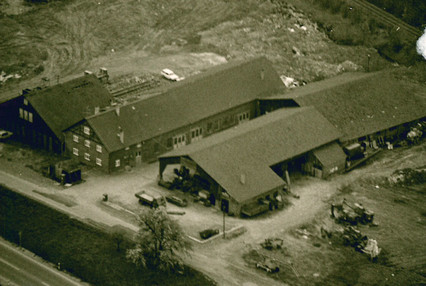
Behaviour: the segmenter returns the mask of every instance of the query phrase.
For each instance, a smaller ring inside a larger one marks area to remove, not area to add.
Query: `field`
[[[365,70],[367,66],[367,54],[371,54],[370,69],[380,69],[390,65],[379,56],[373,47],[340,45],[333,42],[312,20],[296,7],[279,1],[224,1],[196,0],[160,1],[124,1],[120,0],[100,1],[69,0],[29,6],[20,1],[2,0],[0,7],[0,36],[1,40],[0,55],[0,70],[9,75],[18,75],[19,79],[10,79],[1,86],[0,91],[4,95],[16,94],[17,90],[29,87],[52,84],[80,75],[85,70],[97,71],[101,67],[107,67],[112,78],[125,75],[129,77],[144,74],[158,74],[161,69],[167,66],[180,75],[188,76],[215,64],[230,60],[265,55],[272,61],[279,74],[307,81],[330,77],[347,70]]]

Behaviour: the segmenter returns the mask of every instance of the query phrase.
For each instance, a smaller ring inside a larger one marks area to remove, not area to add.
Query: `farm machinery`
[[[348,223],[352,225],[356,225],[359,223],[364,224],[368,224],[373,223],[374,216],[374,212],[365,208],[359,203],[355,203],[352,205],[344,200],[341,204],[331,204],[331,216],[336,219],[337,222],[342,223]]]

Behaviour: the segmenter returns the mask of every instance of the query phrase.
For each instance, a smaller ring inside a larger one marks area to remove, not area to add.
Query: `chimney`
[[[124,144],[124,132],[120,126],[118,127],[119,133],[117,135],[119,138],[121,143]]]
[[[100,107],[99,106],[95,106],[94,111],[94,113],[95,115],[99,113],[100,111]]]
[[[115,108],[115,112],[117,116],[120,116],[120,106],[118,106]]]
[[[261,80],[264,80],[264,75],[265,71],[262,67],[262,69],[260,73]]]
[[[244,185],[245,183],[245,175],[243,174],[241,174],[240,179],[240,183]]]

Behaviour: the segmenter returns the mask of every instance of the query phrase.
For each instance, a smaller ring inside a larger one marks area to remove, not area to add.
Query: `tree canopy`
[[[136,265],[142,267],[150,267],[157,268],[164,271],[170,271],[182,269],[183,265],[181,255],[187,255],[188,251],[191,247],[188,241],[185,239],[183,231],[177,222],[171,219],[163,209],[149,209],[140,214],[138,218],[140,227],[135,248],[127,250],[127,258]]]

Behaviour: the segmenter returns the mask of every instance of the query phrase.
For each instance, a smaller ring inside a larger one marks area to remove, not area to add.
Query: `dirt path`
[[[309,177],[305,177],[295,182],[292,187],[292,191],[300,196],[300,200],[292,197],[290,206],[281,211],[272,212],[260,217],[251,219],[243,219],[231,217],[226,217],[227,222],[235,226],[244,226],[248,231],[237,238],[224,240],[220,237],[205,244],[194,243],[194,249],[191,256],[186,258],[186,263],[196,269],[205,273],[221,285],[285,285],[264,272],[245,262],[241,256],[251,249],[258,247],[260,242],[269,237],[279,236],[293,229],[306,223],[311,223],[314,218],[328,209],[328,202],[336,193],[339,186],[346,184],[367,176],[387,176],[397,168],[419,166],[425,162],[426,154],[426,143],[412,148],[403,148],[390,152],[385,151],[377,159],[366,166],[357,169],[347,174],[336,176],[327,181]],[[109,175],[91,171],[85,174],[88,180],[84,183],[71,188],[58,190],[57,186],[49,185],[42,176],[35,177],[28,181],[27,172],[2,164],[0,171],[0,181],[8,186],[62,211],[84,220],[88,218],[108,226],[120,224],[136,232],[137,227],[128,221],[124,221],[124,217],[118,217],[104,208],[98,207],[102,192],[109,191],[113,199],[137,203],[133,196],[134,191],[147,184],[152,184],[158,171],[156,164],[146,166],[145,173],[135,170],[129,173],[124,173]],[[50,194],[60,194],[74,200],[78,205],[69,207],[33,192],[34,189]],[[220,214],[210,209],[206,214],[211,216],[211,220],[221,219]]]

